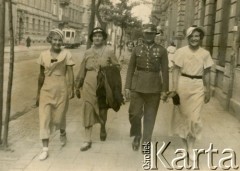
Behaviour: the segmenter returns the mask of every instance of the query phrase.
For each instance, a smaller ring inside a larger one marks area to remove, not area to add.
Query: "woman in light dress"
[[[72,67],[74,64],[71,53],[66,50],[60,48],[63,42],[63,34],[61,30],[57,29],[52,29],[47,37],[47,41],[51,44],[51,48],[49,50],[43,51],[37,61],[40,66],[40,72],[38,82],[38,88],[39,110],[40,132],[40,139],[42,140],[43,148],[39,156],[39,160],[45,160],[48,156],[48,149],[50,133],[54,125],[56,129],[60,129],[60,140],[63,147],[66,143],[66,113],[68,109],[69,99],[74,97],[74,92],[73,90],[74,86],[73,69]]]
[[[210,67],[214,64],[209,52],[201,47],[200,43],[204,36],[204,30],[200,27],[193,26],[193,27],[188,28],[186,36],[188,41],[188,45],[177,50],[175,53],[173,60],[174,64],[173,75],[173,91],[179,95],[180,99],[180,105],[175,106],[174,114],[172,120],[172,133],[176,134],[182,138],[185,143],[191,160],[195,160],[193,153],[193,148],[196,140],[200,138],[202,129],[201,112],[204,103],[208,103],[210,99]]]
[[[134,47],[134,43],[133,41],[129,41],[128,43],[127,41],[126,47],[127,45],[127,50],[125,50],[123,54],[121,56],[119,62],[120,60],[121,67],[121,71],[122,85],[123,85],[122,87],[124,88],[125,83],[126,79],[126,76],[129,62],[131,57],[132,51]],[[128,98],[127,100],[125,96],[125,101],[128,101]]]
[[[105,41],[107,38],[107,34],[101,27],[97,27],[92,30],[89,39],[93,42],[93,46],[85,52],[83,61],[82,62],[75,82],[76,92],[77,97],[82,99],[83,104],[81,108],[83,117],[83,125],[85,129],[85,138],[83,143],[80,149],[81,151],[85,151],[91,148],[92,143],[92,139],[91,137],[93,125],[97,123],[101,123],[100,136],[100,140],[105,142],[107,135],[106,128],[105,128],[107,117],[107,112],[108,108],[99,108],[98,100],[96,95],[97,85],[97,78],[98,72],[101,67],[112,65],[119,65],[116,57],[113,50],[110,46],[105,45]]]

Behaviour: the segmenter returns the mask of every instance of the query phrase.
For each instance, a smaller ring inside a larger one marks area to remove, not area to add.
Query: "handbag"
[[[178,94],[176,93],[172,98],[174,106],[175,105],[180,105],[180,98]]]

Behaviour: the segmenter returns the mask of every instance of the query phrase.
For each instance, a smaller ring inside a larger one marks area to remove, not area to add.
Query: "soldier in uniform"
[[[132,144],[133,151],[137,151],[139,148],[141,139],[142,137],[142,143],[151,141],[152,135],[153,130],[158,109],[160,101],[160,96],[162,100],[166,101],[169,83],[168,62],[168,58],[166,49],[160,45],[156,44],[154,41],[155,36],[157,31],[156,26],[150,23],[145,25],[143,30],[144,40],[143,44],[135,47],[132,53],[128,69],[125,87],[125,93],[126,97],[131,97],[129,109],[129,120],[131,125],[130,132],[130,136],[134,136]],[[141,120],[143,117],[143,134],[142,131],[142,124]]]

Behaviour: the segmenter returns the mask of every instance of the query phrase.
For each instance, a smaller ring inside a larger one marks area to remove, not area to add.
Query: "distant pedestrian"
[[[136,46],[133,50],[128,69],[125,88],[126,96],[127,97],[131,96],[129,110],[129,120],[131,125],[130,132],[130,136],[134,136],[132,144],[132,149],[135,151],[139,150],[141,138],[142,139],[142,143],[147,142],[151,142],[154,127],[158,109],[160,102],[161,97],[163,101],[167,101],[167,94],[169,81],[168,68],[168,63],[167,52],[165,48],[159,45],[154,42],[154,38],[156,34],[156,26],[151,23],[145,25],[143,31],[144,37],[143,44]],[[162,77],[161,79],[160,71],[162,71]],[[143,132],[141,131],[143,122]]]
[[[195,160],[193,152],[193,148],[196,140],[200,138],[201,133],[202,129],[201,110],[204,103],[208,103],[210,100],[210,67],[214,64],[209,52],[201,47],[200,43],[204,36],[204,31],[201,27],[193,26],[188,28],[186,33],[186,37],[188,41],[188,45],[181,48],[176,51],[173,60],[174,64],[173,75],[173,90],[178,97],[178,102],[175,106],[174,111],[172,122],[172,133],[177,135],[182,138],[188,152],[191,160]]]
[[[26,44],[28,48],[31,46],[31,38],[28,36],[26,40]]]
[[[136,43],[136,46],[144,44],[143,43],[143,38],[140,37],[140,39],[139,37]]]
[[[60,140],[63,147],[66,143],[67,139],[66,134],[66,113],[68,109],[69,99],[74,97],[74,92],[73,90],[74,86],[73,69],[72,67],[74,64],[71,53],[64,49],[60,49],[63,42],[63,34],[61,30],[57,29],[52,29],[47,37],[47,41],[51,44],[51,48],[49,50],[43,51],[37,61],[40,66],[40,73],[38,81],[39,112],[40,130],[40,138],[42,141],[43,147],[42,151],[39,156],[39,160],[45,160],[48,156],[48,149],[50,133],[53,128],[60,129]]]
[[[82,99],[82,105],[81,109],[83,117],[83,125],[85,129],[85,137],[84,142],[80,148],[81,151],[85,151],[91,148],[92,144],[92,136],[91,138],[92,133],[93,125],[97,123],[101,123],[100,134],[100,140],[105,141],[107,137],[106,126],[108,108],[110,107],[106,103],[106,93],[110,93],[109,89],[104,89],[104,92],[99,92],[104,94],[105,98],[99,99],[98,93],[99,87],[102,87],[102,85],[109,85],[105,80],[99,84],[99,76],[105,78],[108,76],[104,72],[104,68],[111,66],[119,66],[118,61],[111,46],[105,45],[105,41],[107,38],[107,33],[101,27],[97,27],[92,30],[89,38],[93,44],[93,46],[85,52],[83,60],[81,64],[80,69],[77,76],[75,84],[76,88],[76,96]],[[113,83],[115,78],[114,73],[110,74]],[[117,69],[120,77],[120,72],[118,67]],[[121,85],[121,77],[119,79]],[[121,88],[119,89],[120,93],[121,93]]]
[[[127,47],[127,48],[122,55],[121,55],[119,60],[121,65],[121,71],[122,85],[125,85],[127,71],[131,56],[134,46],[134,42],[133,41],[129,41],[129,43],[128,41],[126,45]],[[125,101],[128,101],[129,99],[128,100],[125,96]]]

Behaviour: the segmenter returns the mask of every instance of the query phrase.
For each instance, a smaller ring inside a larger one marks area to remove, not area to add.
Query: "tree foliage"
[[[121,56],[122,44],[123,36],[124,32],[129,33],[129,31],[135,28],[141,28],[142,22],[136,18],[132,16],[132,8],[136,6],[138,4],[134,3],[129,3],[129,0],[120,0],[119,3],[117,3],[114,5],[108,0],[98,0],[97,7],[97,16],[101,26],[105,27],[106,26],[105,24],[109,22],[113,23],[115,26],[119,26],[121,28],[122,32],[120,39],[120,54]],[[101,1],[101,5],[99,2]]]
[[[132,27],[137,27],[141,26],[141,21],[139,20],[135,17],[133,17],[131,11],[134,6],[136,6],[135,2],[131,4],[130,5],[129,0],[120,0],[120,2],[114,5],[108,0],[98,0],[103,2],[101,6],[100,5],[98,9],[102,20],[106,22],[111,22],[115,25],[120,27],[124,29],[129,27],[134,28]]]

